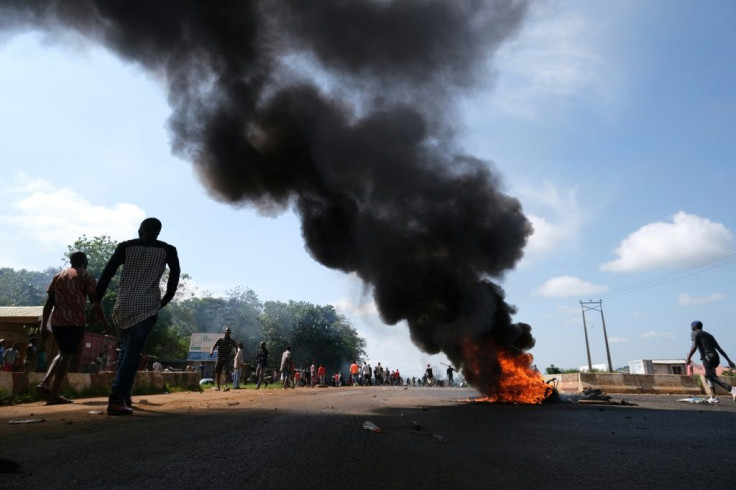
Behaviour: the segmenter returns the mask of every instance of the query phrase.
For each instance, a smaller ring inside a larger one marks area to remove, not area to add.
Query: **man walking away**
[[[108,415],[129,415],[133,413],[131,406],[131,392],[145,343],[157,320],[158,311],[169,303],[175,295],[180,275],[180,267],[176,248],[157,239],[162,227],[161,222],[155,218],[147,218],[140,225],[138,232],[139,238],[120,243],[104,268],[97,287],[92,308],[97,318],[104,318],[104,313],[100,303],[112,278],[120,267],[124,265],[112,315],[114,323],[120,330],[122,344],[117,373],[112,385],[107,411]],[[166,292],[162,298],[159,284],[167,265],[169,270]]]
[[[56,274],[47,289],[47,299],[44,305],[40,333],[40,345],[44,345],[47,324],[51,327],[59,352],[52,361],[44,378],[36,387],[39,396],[50,405],[73,402],[68,399],[58,395],[62,383],[66,377],[70,363],[84,337],[86,299],[93,301],[96,285],[94,277],[87,271],[88,259],[84,252],[75,252],[70,255],[70,267]]]
[[[233,350],[237,350],[237,344],[235,340],[231,338],[231,330],[229,327],[224,329],[224,337],[219,338],[212,347],[210,354],[212,356],[216,348],[218,352],[215,367],[215,380],[216,386],[213,390],[220,391],[220,380],[223,370],[225,371],[225,391],[229,391],[227,384],[227,374],[232,363],[232,358]]]
[[[265,382],[265,386],[267,387],[269,383],[264,380],[268,362],[269,352],[266,347],[266,343],[262,341],[258,352],[256,355],[256,374],[257,380],[256,389],[259,389],[262,382]]]
[[[691,335],[693,343],[686,360],[686,365],[691,364],[691,358],[697,348],[699,352],[705,369],[705,378],[707,382],[711,397],[706,401],[710,404],[717,404],[718,400],[715,394],[714,383],[719,385],[725,390],[730,393],[736,403],[736,388],[729,385],[719,379],[716,374],[716,369],[720,363],[718,352],[720,352],[726,360],[730,368],[736,369],[736,365],[731,360],[715,339],[711,334],[702,330],[703,326],[702,322],[695,321],[691,323],[692,334]]]

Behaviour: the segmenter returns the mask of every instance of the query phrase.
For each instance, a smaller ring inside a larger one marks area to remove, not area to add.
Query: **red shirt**
[[[321,366],[318,369],[318,376],[324,376],[326,372],[326,371],[325,367]]]
[[[86,298],[95,293],[96,282],[93,276],[84,269],[67,268],[56,274],[53,278],[47,290],[54,293],[54,305],[50,320],[50,326],[85,326],[85,310]]]

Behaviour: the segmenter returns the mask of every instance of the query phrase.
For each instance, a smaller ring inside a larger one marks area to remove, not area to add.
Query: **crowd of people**
[[[447,365],[447,380],[437,380],[433,369],[429,364],[422,377],[403,377],[398,369],[392,370],[378,362],[374,367],[367,362],[360,363],[353,360],[345,373],[338,371],[328,376],[326,366],[314,360],[303,366],[296,366],[291,346],[287,346],[282,354],[277,368],[269,367],[270,354],[266,346],[266,342],[261,342],[253,360],[255,366],[245,360],[244,343],[233,340],[231,328],[225,327],[223,336],[215,341],[210,351],[210,357],[216,357],[212,391],[230,391],[228,383],[232,384],[234,389],[240,389],[242,384],[254,383],[257,390],[272,383],[277,383],[284,388],[288,388],[326,386],[338,387],[349,386],[454,386],[454,368]],[[186,369],[195,370],[190,363]]]

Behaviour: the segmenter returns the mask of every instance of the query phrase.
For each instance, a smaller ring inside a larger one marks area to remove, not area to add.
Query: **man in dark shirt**
[[[719,402],[715,396],[714,383],[718,385],[731,394],[736,403],[736,388],[729,385],[719,379],[716,374],[716,369],[720,363],[718,352],[722,354],[732,369],[736,369],[736,366],[730,359],[712,335],[702,330],[703,326],[702,322],[698,321],[693,321],[691,325],[692,332],[691,336],[693,343],[686,360],[688,366],[691,362],[691,358],[697,348],[701,356],[705,370],[705,376],[711,395],[707,402],[711,404],[715,404]]]
[[[155,218],[147,218],[141,224],[138,231],[139,238],[120,243],[104,268],[96,289],[92,310],[98,318],[105,318],[100,303],[111,280],[120,266],[124,265],[112,315],[115,325],[119,328],[122,344],[117,373],[112,385],[107,411],[108,415],[127,415],[132,414],[130,395],[145,343],[156,322],[158,311],[169,303],[175,295],[180,275],[180,268],[176,248],[157,239],[161,229],[161,222]],[[166,292],[162,298],[159,283],[167,265],[169,270]]]
[[[225,328],[224,333],[224,337],[219,338],[215,343],[211,349],[210,356],[214,355],[214,350],[217,349],[218,353],[215,365],[215,381],[216,385],[215,390],[220,391],[220,380],[223,369],[225,372],[225,391],[229,391],[227,384],[227,376],[229,368],[232,364],[232,354],[233,350],[237,350],[237,342],[231,338],[231,328]]]
[[[257,380],[256,389],[259,389],[262,382],[265,382],[265,386],[268,387],[268,382],[264,380],[267,367],[269,352],[266,347],[266,342],[261,342],[259,351],[256,356],[256,374]]]

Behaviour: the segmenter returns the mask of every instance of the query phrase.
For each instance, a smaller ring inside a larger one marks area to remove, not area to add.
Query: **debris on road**
[[[365,421],[363,424],[362,428],[368,430],[370,430],[374,432],[382,432],[382,429],[374,424],[373,422],[369,421]]]
[[[43,422],[46,420],[42,418],[35,418],[33,419],[14,420],[10,420],[9,419],[8,424],[26,424]]]
[[[683,402],[697,404],[707,404],[707,400],[706,398],[698,397],[691,397],[689,398],[684,398],[676,400],[679,402]]]
[[[566,403],[590,404],[595,405],[612,405],[633,406],[637,406],[636,404],[628,402],[625,400],[618,401],[612,400],[612,397],[603,393],[600,389],[596,389],[586,388],[582,393],[574,394],[564,394],[557,392],[556,397],[556,401]]]

